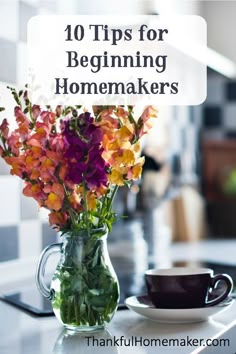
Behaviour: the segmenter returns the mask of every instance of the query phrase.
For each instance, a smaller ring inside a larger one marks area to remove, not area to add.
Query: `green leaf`
[[[91,289],[90,288],[89,293],[96,296],[100,295],[101,291],[96,289]]]

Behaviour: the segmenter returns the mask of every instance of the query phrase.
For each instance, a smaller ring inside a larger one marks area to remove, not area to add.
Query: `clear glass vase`
[[[50,298],[54,312],[59,321],[68,329],[76,331],[88,331],[97,330],[105,327],[111,320],[117,308],[119,297],[119,284],[108,254],[107,247],[107,230],[103,228],[89,231],[78,232],[75,234],[64,234],[62,243],[48,246],[43,252],[39,261],[36,276],[36,282],[39,289],[44,296]],[[50,290],[46,285],[43,278],[46,262],[49,256],[55,251],[60,251],[61,256],[52,280]]]

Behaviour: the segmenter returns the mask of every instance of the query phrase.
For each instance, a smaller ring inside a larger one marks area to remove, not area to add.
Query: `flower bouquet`
[[[89,111],[80,106],[58,106],[54,109],[48,105],[45,110],[29,101],[27,90],[18,92],[11,88],[16,104],[14,111],[17,127],[10,131],[8,120],[3,118],[0,128],[0,155],[11,168],[11,174],[19,176],[25,183],[23,194],[36,200],[39,206],[49,210],[49,222],[64,238],[64,242],[55,246],[62,254],[49,290],[42,280],[43,268],[49,254],[53,251],[51,246],[46,249],[41,257],[38,270],[38,285],[43,294],[51,298],[54,311],[61,322],[69,328],[96,328],[109,322],[116,309],[119,296],[119,286],[108,256],[105,242],[107,231],[111,230],[116,215],[111,206],[118,188],[129,184],[140,177],[144,160],[140,155],[140,139],[151,127],[151,118],[157,115],[156,109],[152,106],[147,107],[136,120],[133,106],[95,106]]]

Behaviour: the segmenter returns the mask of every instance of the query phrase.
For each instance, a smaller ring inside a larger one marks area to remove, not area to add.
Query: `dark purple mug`
[[[158,308],[178,309],[185,308],[197,308],[216,305],[225,299],[231,291],[233,287],[233,282],[230,276],[225,274],[221,274],[213,275],[213,270],[206,268],[199,268],[177,267],[178,268],[160,269],[150,269],[145,272],[145,279],[149,297],[153,303]],[[222,281],[227,286],[222,289],[222,293],[212,300],[207,299],[210,293],[211,295],[211,290],[217,287],[218,282]]]

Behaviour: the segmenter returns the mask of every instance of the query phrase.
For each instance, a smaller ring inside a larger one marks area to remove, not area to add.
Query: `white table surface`
[[[129,340],[133,337],[147,339],[172,339],[179,338],[187,339],[187,335],[191,338],[206,339],[216,336],[225,331],[236,319],[236,302],[228,309],[224,312],[216,315],[206,322],[187,324],[163,324],[151,321],[128,310],[121,310],[117,312],[106,330],[99,333],[68,335],[60,324],[54,317],[44,318],[35,318],[11,306],[0,301],[0,314],[1,318],[0,327],[0,354],[64,354],[117,353],[121,354],[126,353],[144,354],[145,353],[179,353],[197,353],[201,349],[194,347],[175,347],[165,346],[161,347],[141,346],[131,347],[119,346],[96,346],[88,345],[88,339],[83,337],[94,335],[96,339],[119,338],[123,336]],[[213,242],[207,241],[196,246],[178,244],[171,247],[170,254],[171,258],[177,259],[181,257],[193,261],[199,259],[206,259],[233,262],[236,264],[236,241]],[[209,347],[204,352],[217,354],[225,353],[234,354],[236,351],[236,325],[231,331],[225,333],[225,339],[228,334],[230,341],[230,347]]]

